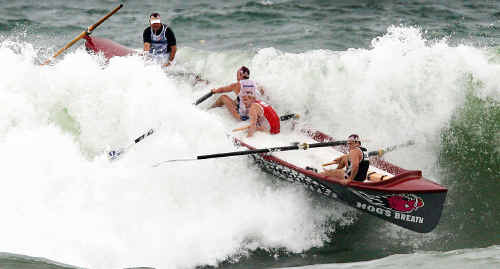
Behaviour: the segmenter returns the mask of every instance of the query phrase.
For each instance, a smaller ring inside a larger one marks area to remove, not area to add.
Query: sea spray
[[[329,240],[326,234],[332,228],[322,225],[330,218],[341,219],[343,207],[314,205],[304,188],[287,184],[276,188],[268,178],[244,158],[170,165],[154,169],[150,166],[159,160],[193,155],[197,153],[228,151],[233,148],[219,117],[192,105],[191,82],[185,82],[165,76],[159,67],[145,64],[138,56],[113,60],[106,66],[97,58],[81,50],[68,54],[52,66],[40,67],[29,60],[19,61],[23,56],[5,48],[1,53],[11,60],[1,63],[6,76],[1,85],[2,106],[9,109],[1,122],[1,162],[7,164],[2,170],[0,194],[1,211],[6,215],[0,235],[0,248],[16,253],[46,257],[67,263],[96,268],[124,267],[136,264],[175,268],[217,263],[233,256],[257,249],[284,248],[295,253],[322,245]],[[148,128],[158,128],[155,134],[135,147],[117,162],[110,163],[105,154],[106,148],[125,144]]]

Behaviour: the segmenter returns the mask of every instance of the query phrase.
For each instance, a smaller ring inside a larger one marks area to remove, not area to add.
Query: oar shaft
[[[134,145],[138,143],[148,136],[152,135],[154,132],[153,128],[147,131],[149,132],[143,134],[135,139],[134,140],[131,144],[124,148],[116,149],[118,150],[113,150],[108,152],[108,156],[111,161],[117,159],[126,152],[130,148]]]
[[[114,9],[103,17],[97,22],[88,28],[88,33],[90,33],[101,24],[106,20],[113,15],[120,9],[123,7],[123,4],[120,4]]]
[[[140,136],[134,140],[134,143],[137,143],[144,139],[146,137],[153,134],[154,132],[153,128],[152,130],[151,128],[148,132]]]
[[[280,116],[280,121],[286,121],[290,119],[295,119],[299,118],[299,114],[291,113],[292,114],[287,114]],[[246,126],[240,127],[232,130],[233,132],[242,131],[250,128],[250,125],[248,125]]]
[[[119,9],[123,7],[123,4],[121,4],[118,6],[102,18],[96,23],[90,26],[71,41],[64,46],[64,47],[59,50],[51,57],[45,61],[42,65],[45,65],[49,63],[67,49],[82,38],[89,34],[97,27],[101,24],[111,16],[116,13]]]
[[[203,96],[198,99],[194,104],[195,105],[197,105],[201,103],[213,95],[213,92],[211,91],[209,92]]]
[[[371,156],[379,156],[379,157],[388,152],[390,152],[400,148],[412,145],[413,145],[416,143],[412,140],[410,140],[405,143],[397,145],[395,145],[382,149],[374,151],[369,152],[368,155]]]
[[[233,156],[246,155],[264,153],[281,151],[294,150],[299,149],[299,147],[297,146],[286,146],[288,147],[272,148],[260,149],[243,151],[233,152],[221,153],[197,156],[197,159],[207,159],[211,158],[228,157]]]
[[[68,43],[62,48],[56,52],[53,56],[47,59],[42,65],[45,65],[49,63],[67,49],[82,38],[87,35],[87,31],[83,31],[83,32],[78,35],[78,36]]]
[[[291,113],[289,114],[288,114],[280,116],[280,121],[285,121],[293,118],[295,119],[299,118],[299,114]]]
[[[232,152],[212,154],[206,155],[202,155],[195,157],[198,159],[204,159],[235,156],[243,155],[247,155],[264,153],[277,152],[295,150],[303,149],[305,150],[311,148],[323,147],[332,146],[337,146],[346,144],[346,141],[335,141],[333,142],[326,142],[309,144],[305,143],[297,145],[278,147],[259,149],[243,151]]]

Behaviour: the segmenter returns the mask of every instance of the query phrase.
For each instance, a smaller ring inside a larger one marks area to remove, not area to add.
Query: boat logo
[[[352,192],[362,198],[370,204],[376,206],[392,210],[393,211],[405,213],[411,213],[424,206],[424,202],[422,198],[414,194],[401,194],[379,195],[373,195],[360,191],[352,190]]]
[[[411,194],[395,194],[393,195],[385,196],[384,198],[386,206],[387,207],[399,212],[410,213],[424,206],[424,204],[423,200],[419,197],[415,195]]]

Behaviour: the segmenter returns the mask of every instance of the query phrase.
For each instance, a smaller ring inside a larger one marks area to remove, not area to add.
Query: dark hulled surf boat
[[[249,156],[265,171],[284,180],[305,185],[310,190],[340,201],[350,206],[410,230],[421,233],[431,232],[439,222],[447,192],[446,188],[423,177],[421,171],[409,171],[376,157],[371,157],[369,173],[386,179],[376,182],[352,182],[346,186],[342,185],[340,181],[324,176],[312,170],[307,169],[303,160],[292,157],[290,153],[273,152],[262,154],[254,154]],[[340,155],[345,152],[344,147],[340,147],[309,150],[309,161],[327,158],[331,160],[334,154]],[[310,129],[306,129],[300,132],[312,142],[332,142],[333,138],[321,132]],[[252,150],[266,146],[252,140],[248,141],[241,136],[234,138],[235,144]],[[275,135],[276,139],[281,135]]]

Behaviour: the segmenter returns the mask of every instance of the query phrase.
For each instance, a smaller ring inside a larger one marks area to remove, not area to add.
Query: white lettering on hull
[[[394,212],[390,210],[378,207],[376,207],[372,205],[368,205],[364,203],[356,202],[356,207],[363,210],[380,215],[382,215],[390,218],[391,217],[397,220],[400,220],[408,222],[418,223],[423,224],[424,222],[424,218],[419,216],[409,215],[411,214],[405,214],[398,212]]]

